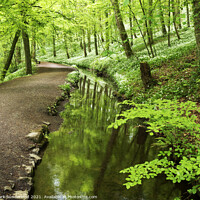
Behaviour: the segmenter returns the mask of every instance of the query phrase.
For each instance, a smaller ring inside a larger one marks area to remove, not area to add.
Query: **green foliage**
[[[189,188],[188,192],[194,194],[198,192],[196,191],[200,191],[200,181],[199,177],[200,173],[200,153],[199,150],[197,155],[189,158],[185,157],[183,157],[177,165],[175,162],[171,161],[166,157],[161,159],[156,159],[149,162],[144,162],[146,163],[136,165],[133,167],[128,168],[120,171],[120,173],[128,173],[130,174],[127,179],[126,177],[127,183],[123,184],[125,185],[127,189],[136,185],[141,184],[143,179],[148,179],[153,178],[159,175],[160,174],[164,174],[166,175],[166,179],[171,181],[174,183],[179,183],[182,181],[187,181],[193,183],[194,186],[190,189]]]
[[[24,63],[21,64],[16,68],[17,70],[11,73],[10,71],[7,72],[7,76],[5,77],[4,82],[12,80],[16,78],[22,77],[26,76],[26,69],[24,65]],[[34,64],[33,65],[33,72],[34,74],[37,70]]]
[[[66,81],[70,83],[73,87],[78,87],[78,83],[80,79],[80,75],[79,71],[74,71],[70,73],[67,75]]]
[[[120,119],[115,121],[111,126],[117,127],[125,123],[130,119],[139,118],[144,118],[148,120],[144,123],[147,125],[147,131],[151,134],[149,135],[154,135],[154,133],[161,134],[161,133],[167,136],[172,134],[176,134],[183,129],[186,133],[192,131],[192,132],[197,131],[200,127],[200,125],[195,123],[195,120],[198,118],[194,115],[192,115],[192,110],[199,110],[194,102],[189,101],[180,103],[176,100],[157,100],[144,104],[137,104],[132,102],[126,101],[122,104],[128,104],[134,107],[129,110],[125,111],[119,115]]]
[[[199,177],[200,173],[200,152],[199,148],[200,142],[200,124],[196,123],[197,117],[193,114],[194,110],[199,112],[200,110],[195,103],[190,101],[184,102],[179,102],[176,100],[157,100],[144,104],[137,104],[126,100],[123,104],[126,104],[133,107],[117,116],[118,118],[110,127],[117,128],[131,119],[138,118],[146,119],[144,123],[147,127],[147,132],[151,135],[156,135],[157,142],[154,144],[164,149],[159,152],[157,159],[137,165],[121,171],[121,173],[130,173],[129,177],[125,180],[129,181],[125,184],[128,189],[138,184],[142,184],[142,179],[146,179],[153,178],[162,173],[166,174],[166,179],[171,181],[174,183],[179,183],[182,181],[186,181],[191,182],[194,187],[188,191],[195,194],[199,190],[200,192],[200,181]]]
[[[64,92],[64,95],[68,95],[69,98],[70,94],[71,87],[69,83],[66,83],[62,85],[59,85],[60,89]]]

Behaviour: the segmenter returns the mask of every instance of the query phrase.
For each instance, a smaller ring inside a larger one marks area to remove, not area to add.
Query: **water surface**
[[[144,129],[137,127],[138,123],[137,121],[124,125],[117,129],[107,129],[108,125],[114,121],[115,115],[119,113],[121,108],[115,98],[112,97],[112,91],[106,86],[104,87],[85,78],[80,81],[79,89],[73,93],[69,103],[67,103],[65,111],[62,114],[64,121],[58,132],[51,133],[50,138],[50,142],[45,152],[42,162],[36,171],[34,179],[34,186],[35,190],[34,195],[39,195],[39,199],[87,199],[110,200],[170,200],[179,194],[172,183],[165,181],[164,177],[160,176],[159,178],[146,181],[141,185],[127,190],[123,184],[127,175],[118,173],[120,170],[145,161],[154,159],[157,149],[152,147],[152,137],[147,136]]]

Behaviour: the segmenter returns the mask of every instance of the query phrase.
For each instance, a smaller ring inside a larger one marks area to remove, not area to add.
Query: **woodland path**
[[[56,97],[60,96],[61,92],[58,87],[58,85],[63,84],[68,73],[74,70],[72,67],[51,63],[43,62],[38,65],[38,73],[34,75],[20,78],[0,84],[0,196],[7,193],[4,192],[4,187],[11,185],[10,181],[15,181],[20,177],[25,177],[26,175],[25,169],[23,168],[23,164],[27,164],[28,160],[28,154],[31,154],[29,149],[31,143],[25,136],[33,130],[38,129],[42,122],[47,121],[51,123],[50,127],[50,131],[57,130],[62,121],[60,117],[52,117],[47,114],[47,107],[55,102]],[[15,188],[16,190],[20,190],[22,188]],[[18,187],[16,183],[14,187]]]

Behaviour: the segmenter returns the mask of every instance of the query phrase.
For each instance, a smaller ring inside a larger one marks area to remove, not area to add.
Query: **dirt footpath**
[[[0,199],[5,199],[2,195],[11,194],[10,188],[17,190],[23,190],[18,182],[20,177],[27,177],[26,171],[24,166],[30,162],[28,158],[31,152],[30,145],[34,145],[25,136],[33,130],[38,129],[43,122],[47,121],[51,123],[50,128],[51,131],[57,130],[62,121],[58,116],[54,117],[47,114],[47,106],[51,105],[55,100],[61,94],[61,90],[59,90],[58,85],[63,84],[67,74],[73,70],[73,68],[62,65],[42,62],[39,66],[38,74],[31,76],[20,78],[0,84]]]

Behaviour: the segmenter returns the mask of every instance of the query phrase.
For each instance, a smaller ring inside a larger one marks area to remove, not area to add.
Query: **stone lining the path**
[[[15,188],[15,184],[12,180],[10,185],[4,187],[4,191],[6,191],[12,193],[12,195],[0,196],[0,200],[11,199],[27,200],[30,199],[30,194],[33,186],[33,182],[32,180],[36,166],[41,163],[42,158],[38,155],[40,151],[44,149],[48,142],[47,138],[45,138],[45,132],[48,131],[48,126],[51,124],[48,122],[43,122],[43,124],[39,130],[35,131],[33,131],[26,136],[27,139],[32,141],[34,143],[30,145],[29,150],[30,148],[32,153],[29,154],[29,161],[30,165],[21,164],[23,165],[21,166],[14,166],[17,168],[24,167],[27,175],[27,177],[19,177],[17,180],[16,184],[19,184],[24,189],[16,191]]]

